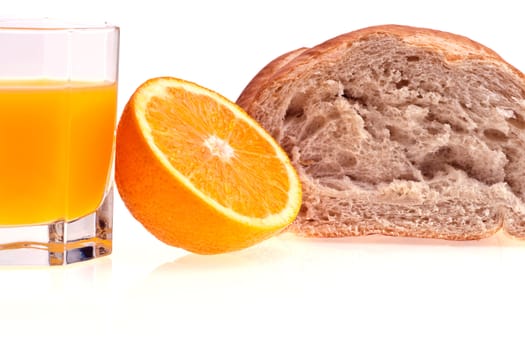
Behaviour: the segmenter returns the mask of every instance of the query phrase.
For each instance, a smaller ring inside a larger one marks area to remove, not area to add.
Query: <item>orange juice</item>
[[[96,210],[102,201],[110,180],[116,116],[117,87],[115,83],[70,82],[47,80],[22,81],[0,81],[0,226],[38,224],[48,223],[59,220],[69,221],[86,215]]]

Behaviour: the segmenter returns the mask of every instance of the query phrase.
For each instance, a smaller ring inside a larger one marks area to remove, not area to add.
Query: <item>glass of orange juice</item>
[[[112,176],[117,103],[117,91],[119,28],[105,23],[99,25],[67,22],[48,19],[0,19],[0,265],[62,265],[108,255],[112,248],[113,207]]]

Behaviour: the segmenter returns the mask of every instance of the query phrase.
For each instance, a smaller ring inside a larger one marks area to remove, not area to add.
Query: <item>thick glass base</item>
[[[0,265],[64,265],[109,255],[112,250],[113,204],[113,191],[110,190],[99,208],[94,212],[78,219],[71,221],[58,221],[44,225],[20,226],[0,226]]]

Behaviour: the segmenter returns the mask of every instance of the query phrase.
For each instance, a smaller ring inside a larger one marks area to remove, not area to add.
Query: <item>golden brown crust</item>
[[[248,106],[250,102],[254,97],[260,89],[260,87],[268,82],[270,78],[284,66],[309,48],[300,48],[295,50],[291,51],[280,56],[273,60],[260,70],[257,74],[248,84],[244,89],[242,93],[238,98],[237,103],[242,106]]]
[[[452,241],[477,240],[487,238],[501,231],[505,233],[508,233],[502,225],[502,220],[500,224],[488,230],[481,232],[458,232],[453,234],[449,233],[442,233],[431,230],[421,230],[417,231],[411,230],[402,230],[381,226],[376,227],[370,226],[362,226],[354,231],[350,231],[342,226],[340,230],[337,225],[309,226],[305,223],[296,222],[287,228],[287,231],[302,236],[310,237],[333,238],[339,238],[343,236],[340,232],[345,232],[344,236],[358,236],[381,235],[396,237],[424,238],[437,239],[442,239]]]
[[[368,27],[337,36],[309,49],[301,48],[280,56],[263,68],[251,81],[242,92],[237,102],[242,107],[250,113],[250,106],[261,98],[261,93],[266,90],[274,81],[287,80],[291,78],[296,79],[300,77],[302,72],[308,71],[308,67],[316,63],[316,58],[322,55],[325,65],[332,60],[337,61],[341,55],[339,51],[344,51],[355,43],[374,35],[384,35],[395,36],[409,44],[439,52],[449,61],[470,60],[474,59],[492,62],[510,69],[516,75],[525,80],[525,75],[507,62],[493,50],[475,41],[460,35],[432,29],[391,24]]]

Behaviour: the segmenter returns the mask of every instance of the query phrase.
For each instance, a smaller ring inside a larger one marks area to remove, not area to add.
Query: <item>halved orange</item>
[[[115,180],[122,199],[134,217],[148,230],[161,241],[196,253],[211,254],[237,250],[250,246],[274,235],[293,221],[301,206],[301,188],[299,179],[287,155],[269,134],[237,105],[215,92],[190,82],[170,77],[150,79],[137,89],[126,106],[119,122],[116,139]]]

